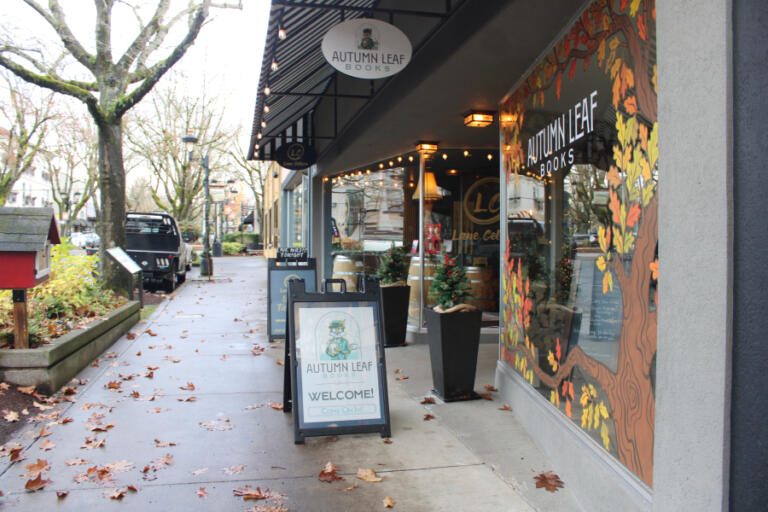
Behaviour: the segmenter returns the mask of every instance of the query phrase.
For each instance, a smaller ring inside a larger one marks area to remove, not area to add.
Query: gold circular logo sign
[[[499,221],[500,215],[499,179],[495,177],[487,177],[474,182],[466,192],[464,197],[463,206],[464,212],[469,219],[476,224],[481,225],[488,225]]]

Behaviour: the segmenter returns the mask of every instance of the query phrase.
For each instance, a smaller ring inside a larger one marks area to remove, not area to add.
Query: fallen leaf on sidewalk
[[[48,430],[43,427],[39,433],[38,436],[41,437],[46,437],[52,434],[52,431]]]
[[[197,492],[198,497],[202,498],[206,498],[208,497],[208,493],[207,493],[205,488],[204,487],[200,487]]]
[[[194,391],[195,389],[195,385],[191,382],[187,382],[187,385],[185,386],[180,386],[179,389],[183,390]]]
[[[13,411],[3,410],[3,418],[8,422],[14,422],[19,421],[19,413],[15,411]]]
[[[387,495],[382,501],[384,508],[392,508],[394,507],[396,503],[391,497]]]
[[[177,398],[177,401],[182,402],[195,402],[197,397],[193,395],[190,396],[182,398]]]
[[[503,407],[499,408],[498,409],[498,410],[507,411],[512,411],[512,408],[508,405],[505,404]]]
[[[32,386],[21,387],[23,386],[16,387],[18,391],[24,394],[31,395],[35,394],[36,390],[34,385],[30,385]]]
[[[232,430],[232,425],[228,422],[230,422],[229,418],[221,418],[223,419],[211,420],[213,421],[199,422],[202,427],[210,431],[219,431]]]
[[[395,369],[394,372],[395,374],[399,374],[403,372],[402,371],[401,369]]]
[[[122,381],[111,381],[105,386],[107,389],[114,390],[119,390],[122,383]]]
[[[434,398],[432,397],[424,397],[420,403],[423,404],[434,404],[436,403]]]
[[[204,473],[208,471],[208,470],[207,466],[206,468],[201,468],[196,470],[191,473],[192,475],[197,476]]]
[[[329,461],[324,467],[319,474],[318,477],[319,480],[327,483],[331,483],[338,480],[343,480],[344,478],[337,475],[336,473],[338,468],[331,462]]]
[[[357,488],[358,487],[356,483],[352,485],[347,487],[345,487],[340,489],[341,492],[348,492]]]
[[[69,459],[64,462],[68,466],[73,466],[87,464],[90,462],[88,460],[81,458],[76,458],[72,459]]]
[[[564,487],[564,483],[560,479],[558,475],[551,472],[552,471],[548,471],[535,476],[534,475],[534,480],[536,480],[536,488],[544,487],[548,491],[553,493],[557,491],[558,488]]]
[[[279,359],[275,362],[280,366],[284,366],[284,361],[280,359]]]
[[[283,404],[275,402],[270,400],[268,404],[270,407],[276,410],[283,410],[284,406]]]
[[[38,475],[37,478],[28,480],[25,485],[25,490],[34,492],[42,489],[48,484],[53,482],[47,479],[45,480],[42,479],[42,475]]]
[[[156,407],[153,409],[147,410],[147,413],[153,413],[158,414],[164,412],[165,412],[169,409],[165,409],[160,407]]]
[[[68,495],[68,491],[56,491],[56,494],[59,499],[63,499],[64,498]]]
[[[107,492],[110,499],[117,500],[121,500],[127,493],[127,489],[116,488],[108,491]]]
[[[127,471],[132,469],[136,466],[132,462],[125,460],[121,460],[112,463],[104,465],[104,468],[113,473],[118,473]]]
[[[424,421],[428,421],[436,418],[435,417],[435,416],[431,414],[428,413],[424,415]]]
[[[399,381],[408,379],[409,377],[405,375],[400,376],[396,377],[396,381],[397,380]]]
[[[225,468],[221,469],[225,474],[230,475],[241,474],[244,470],[246,466],[244,465],[240,465],[236,466],[232,466]]]
[[[359,468],[356,477],[364,481],[373,483],[374,482],[380,482],[383,480],[381,477],[377,476],[374,470],[369,468],[367,469]]]
[[[128,332],[127,334],[126,332],[126,338],[129,340],[134,340],[137,336],[136,334],[132,332]]]
[[[47,451],[51,450],[51,449],[55,448],[56,444],[47,439],[46,439],[41,442],[39,446],[42,450]]]
[[[393,441],[388,437],[386,438],[384,438],[382,442],[386,444],[392,444]]]
[[[491,393],[492,392],[485,392],[483,393],[479,393],[478,395],[482,398],[486,400],[492,401],[493,399]]]
[[[243,497],[243,500],[257,500],[266,499],[268,496],[268,494],[263,493],[259,486],[254,489],[248,485],[243,486],[245,487],[238,488],[233,490],[233,494],[239,497]]]
[[[497,392],[498,390],[497,388],[492,385],[487,384],[483,387],[488,391],[493,392]]]
[[[99,439],[95,436],[92,438],[85,437],[85,444],[80,449],[92,449],[102,447],[105,445],[106,439]]]
[[[153,330],[148,329],[144,332],[146,333],[153,337],[157,336],[157,334],[152,331]]]
[[[155,446],[159,448],[162,447],[170,447],[175,446],[178,444],[174,442],[163,442],[156,438],[155,440],[154,438]]]
[[[37,459],[37,463],[31,463],[24,465],[28,471],[27,473],[22,475],[23,478],[35,478],[41,475],[41,474],[50,470],[50,466],[46,460]]]

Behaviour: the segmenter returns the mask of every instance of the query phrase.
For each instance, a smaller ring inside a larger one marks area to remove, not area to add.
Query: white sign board
[[[373,307],[319,307],[299,309],[297,326],[296,353],[300,362],[302,423],[338,422],[377,419],[382,416],[378,368],[376,327]]]
[[[377,79],[393,75],[403,70],[411,60],[412,46],[407,36],[398,28],[385,22],[373,19],[351,19],[338,24],[331,28],[323,38],[321,47],[324,57],[334,68],[343,73],[360,79]]]
[[[134,274],[139,272],[142,270],[139,266],[122,248],[118,247],[114,247],[106,250],[121,266],[123,266],[129,273]]]

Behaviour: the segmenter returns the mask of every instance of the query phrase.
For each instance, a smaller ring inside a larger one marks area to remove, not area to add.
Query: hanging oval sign
[[[308,168],[316,162],[317,157],[315,149],[311,146],[307,144],[299,142],[290,142],[282,145],[275,151],[275,160],[283,167],[290,170],[302,170]]]
[[[321,47],[324,57],[334,68],[343,73],[360,79],[377,79],[393,75],[403,70],[411,60],[412,46],[407,36],[398,28],[385,22],[374,19],[351,19],[338,24],[331,28],[323,38]]]

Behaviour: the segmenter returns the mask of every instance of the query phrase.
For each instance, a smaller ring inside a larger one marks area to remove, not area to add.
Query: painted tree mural
[[[619,288],[623,307],[622,327],[619,335],[616,371],[590,356],[579,345],[567,350],[567,341],[558,340],[554,348],[541,357],[528,335],[534,308],[530,281],[523,271],[523,262],[510,252],[508,240],[503,281],[503,357],[533,385],[535,379],[548,388],[550,401],[571,418],[581,409],[580,427],[590,432],[598,432],[606,449],[611,449],[611,435],[608,425],[612,423],[619,460],[648,485],[652,485],[655,400],[652,386],[651,369],[656,350],[657,330],[655,281],[657,277],[657,197],[656,193],[658,154],[657,99],[655,52],[655,0],[598,0],[586,8],[567,34],[533,70],[520,86],[502,103],[502,119],[504,162],[508,185],[519,176],[532,173],[527,167],[524,122],[529,110],[545,110],[546,98],[555,94],[558,99],[577,75],[596,63],[611,82],[611,102],[615,116],[612,164],[608,170],[610,224],[600,226],[598,233],[600,252],[596,262],[604,294]],[[585,381],[579,389],[574,389],[574,368],[589,376],[593,383]]]

